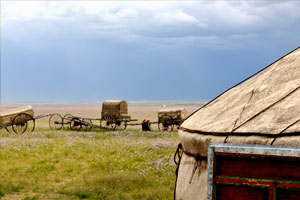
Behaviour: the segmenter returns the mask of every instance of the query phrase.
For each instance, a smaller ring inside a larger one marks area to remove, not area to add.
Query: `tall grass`
[[[2,133],[0,135],[0,199],[53,199],[172,199],[175,179],[175,166],[173,163],[173,157],[178,141],[177,133],[145,132],[132,130],[121,132],[87,132],[53,131],[44,130],[40,129],[30,134],[18,135]]]

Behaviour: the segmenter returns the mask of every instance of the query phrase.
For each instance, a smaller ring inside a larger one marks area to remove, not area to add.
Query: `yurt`
[[[286,146],[300,146],[300,47],[299,47],[247,79],[226,91],[188,117],[180,126],[179,135],[182,151],[182,155],[177,172],[177,176],[175,194],[176,199],[202,200],[207,198],[207,150],[210,143],[256,144],[261,145]]]

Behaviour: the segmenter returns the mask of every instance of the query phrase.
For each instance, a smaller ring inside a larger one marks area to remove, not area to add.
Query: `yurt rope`
[[[183,153],[187,155],[187,156],[194,157],[195,159],[195,161],[193,169],[189,182],[191,185],[192,180],[201,160],[207,160],[207,156],[202,156],[199,154],[194,154],[183,149],[183,147],[181,143],[179,143],[174,156],[174,162],[177,166],[176,169],[175,173],[176,172],[175,188],[174,191],[174,200],[176,199],[176,194],[177,182],[179,170],[179,168],[181,161],[182,155]],[[178,156],[178,160],[177,162],[177,158]]]
[[[275,136],[270,145],[274,145],[273,144],[278,137],[285,131],[289,128],[291,127],[300,121],[300,119],[297,120],[291,124],[289,125],[278,134]]]
[[[175,185],[174,192],[174,200],[176,199],[176,193],[177,183],[179,168],[181,162],[182,154],[183,153],[182,150],[182,145],[183,144],[179,143],[174,156],[174,163],[177,165],[175,173],[176,173]],[[176,159],[177,155],[178,157],[178,162]]]
[[[234,125],[233,126],[232,131],[228,133],[224,140],[224,143],[226,143],[228,138],[232,133],[235,129],[236,125],[238,121],[242,116],[242,114],[243,114],[246,107],[248,105],[252,98],[254,94],[254,90],[255,92],[254,88],[251,92],[250,98],[249,98],[247,102],[243,107],[240,114],[235,121]]]

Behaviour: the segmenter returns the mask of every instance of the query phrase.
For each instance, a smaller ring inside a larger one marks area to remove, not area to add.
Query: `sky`
[[[1,102],[8,103],[32,102],[37,103],[90,103],[102,101],[106,99],[122,99],[130,101],[187,100],[208,100],[280,58],[300,45],[300,1],[184,1],[58,1],[1,1]]]

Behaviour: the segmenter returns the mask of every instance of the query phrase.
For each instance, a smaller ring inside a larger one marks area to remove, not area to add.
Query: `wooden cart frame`
[[[109,117],[103,118],[88,118],[84,117],[74,116],[70,114],[67,114],[62,117],[60,114],[53,114],[49,119],[49,125],[50,129],[55,130],[60,130],[63,128],[68,128],[72,130],[80,130],[89,131],[93,128],[98,128],[104,130],[125,130],[127,127],[129,122],[136,121],[138,120],[134,119],[125,119]],[[93,122],[98,121],[99,125]]]
[[[102,107],[101,118],[91,118],[75,116],[70,114],[66,114],[62,117],[60,114],[56,114],[52,115],[49,119],[49,125],[51,129],[59,130],[63,128],[69,128],[72,130],[83,130],[88,131],[93,128],[98,128],[106,130],[126,130],[128,123],[133,121],[137,121],[136,119],[132,119],[128,114],[128,106],[126,101],[116,100],[107,100],[103,102]],[[94,121],[98,121],[99,125],[95,124]]]
[[[187,111],[183,108],[176,108],[174,109],[162,109],[158,111],[158,129],[161,131],[172,131],[175,129],[173,128],[178,128],[185,119],[187,114]]]
[[[35,120],[43,118],[50,117],[51,120],[51,117],[56,114],[50,114],[34,116],[33,108],[30,106],[24,106],[17,108],[8,110],[3,112],[0,117],[1,117],[0,129],[4,128],[9,133],[13,132],[17,134],[22,134],[26,132],[29,133],[29,132],[33,132],[35,128]]]

